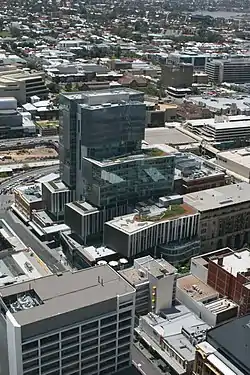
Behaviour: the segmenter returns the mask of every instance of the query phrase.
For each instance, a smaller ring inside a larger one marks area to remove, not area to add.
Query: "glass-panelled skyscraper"
[[[64,94],[60,95],[60,159],[61,179],[67,186],[75,191],[76,200],[80,201],[85,200],[92,208],[83,212],[83,223],[92,221],[90,217],[98,212],[98,226],[91,226],[90,234],[95,235],[95,228],[103,228],[104,222],[118,215],[126,214],[133,210],[137,202],[151,198],[157,198],[172,192],[174,177],[174,156],[157,150],[142,150],[142,144],[145,134],[145,127],[146,107],[144,103],[144,94],[135,90],[124,88]],[[75,210],[68,204],[65,210],[65,223],[71,227],[72,217]],[[88,234],[82,230],[80,236],[86,241]],[[82,228],[89,227],[89,225],[82,224]]]
[[[138,152],[141,147],[141,142],[144,138],[145,118],[145,106],[143,103],[143,94],[137,91],[124,89],[116,90],[103,90],[96,92],[89,92],[72,94],[64,94],[60,96],[60,150],[61,176],[64,183],[68,186],[76,190],[76,199],[83,199],[83,191],[82,178],[84,175],[84,171],[82,167],[82,161],[84,157],[89,157],[97,160],[101,160],[116,156],[124,155]]]
[[[114,205],[123,202],[167,194],[173,189],[174,163],[173,156],[167,155],[151,155],[141,151],[141,143],[144,138],[146,108],[144,104],[144,94],[137,91],[124,88],[78,93],[63,94],[60,98],[60,160],[62,181],[71,188],[76,190],[76,200],[84,199],[99,207]]]

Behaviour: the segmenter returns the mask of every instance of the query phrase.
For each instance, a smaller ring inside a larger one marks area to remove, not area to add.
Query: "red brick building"
[[[212,287],[223,296],[224,296],[233,301],[239,305],[239,315],[243,316],[250,313],[250,249],[244,248],[238,251],[234,251],[229,248],[226,248],[198,257],[192,259],[191,272],[197,276],[200,274],[207,284]]]

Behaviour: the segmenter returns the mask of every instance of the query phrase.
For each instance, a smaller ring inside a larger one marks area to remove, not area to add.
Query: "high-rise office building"
[[[142,200],[161,197],[172,192],[174,180],[174,156],[157,149],[142,149],[142,144],[145,134],[145,125],[146,107],[144,103],[144,94],[134,90],[122,88],[71,94],[63,94],[60,98],[60,158],[61,178],[64,184],[75,191],[75,197],[77,201],[84,201],[85,205],[81,213],[83,225],[76,233],[86,242],[88,235],[94,235],[103,231],[104,222],[114,217],[132,212],[137,202]],[[65,221],[75,233],[74,217],[76,205],[67,205],[65,212]]]
[[[133,342],[133,326],[135,307],[135,289],[112,269],[106,265],[83,270],[73,273],[69,272],[45,277],[36,280],[0,288],[0,309],[2,317],[6,324],[9,364],[9,375],[99,375],[112,374],[131,365],[131,346]]]
[[[237,59],[233,58],[233,59],[218,60],[214,60],[207,62],[206,67],[206,72],[210,81],[220,84],[223,82],[236,83],[246,83],[250,82],[250,58],[244,59]]]
[[[83,198],[83,181],[84,171],[82,165],[83,158],[92,158],[98,160],[106,159],[114,156],[118,157],[124,155],[138,152],[141,147],[141,142],[144,138],[145,120],[145,115],[146,111],[143,102],[143,93],[133,90],[123,88],[119,89],[101,90],[97,92],[89,92],[64,94],[60,96],[60,155],[61,177],[63,182],[68,186],[76,190],[76,198],[79,199]]]

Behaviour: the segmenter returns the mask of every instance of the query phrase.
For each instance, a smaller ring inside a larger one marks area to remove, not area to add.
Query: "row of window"
[[[58,360],[46,365],[41,364],[41,375],[51,372],[54,374],[58,372],[62,365],[62,374],[66,374],[70,373],[75,370],[79,370],[79,354],[64,359],[60,367],[60,361]],[[115,367],[116,359],[116,351],[114,350],[111,352],[109,352],[109,356],[100,356],[100,369],[104,367],[109,369],[109,375],[111,372],[110,365]],[[23,366],[23,370],[26,375],[34,375],[39,374],[39,360],[37,359],[32,362],[32,367],[30,361],[29,363],[30,367],[25,364]],[[81,361],[81,370],[86,369],[88,374],[90,368],[97,367],[98,357],[97,355],[91,358],[85,359]],[[129,344],[128,347],[119,348],[117,360],[118,364],[125,361],[129,361],[130,357]],[[102,373],[102,369],[100,373]]]
[[[61,332],[62,347],[67,346],[67,340],[73,336],[74,336],[79,340],[77,335],[81,332],[81,341],[87,340],[91,337],[94,337],[98,335],[98,320],[81,326],[81,330],[80,331],[80,327],[72,328],[68,330]],[[109,317],[101,319],[101,334],[105,334],[107,332],[113,329],[116,329],[116,325],[112,325],[111,329],[110,326],[113,322],[116,322],[117,315],[114,315]],[[48,345],[54,342],[59,342],[59,333],[42,338],[40,342],[41,347]],[[38,340],[22,345],[23,352],[34,350],[38,347]],[[131,317],[131,310],[119,313],[119,321],[127,318]],[[120,309],[125,308],[132,306],[133,302],[130,301],[120,304]],[[119,322],[119,328],[125,327],[127,323]],[[109,327],[102,327],[107,325]]]

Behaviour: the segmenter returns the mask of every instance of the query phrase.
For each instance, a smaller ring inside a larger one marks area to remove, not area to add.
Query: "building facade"
[[[131,348],[133,340],[133,325],[135,301],[135,290],[113,270],[106,265],[72,273],[68,272],[41,278],[35,282],[31,281],[8,287],[2,288],[0,297],[1,313],[6,325],[10,375],[61,374],[65,375],[94,374],[99,375],[112,374],[131,365]]]
[[[83,195],[83,183],[81,183],[84,172],[82,165],[82,158],[93,158],[99,160],[107,159],[114,156],[119,156],[139,151],[141,147],[141,142],[144,138],[145,118],[145,106],[143,103],[143,94],[137,91],[123,88],[119,89],[101,90],[97,93],[93,92],[88,92],[72,94],[65,94],[60,96],[59,136],[60,142],[61,177],[63,182],[68,186],[72,188],[76,188],[76,199],[82,199]]]
[[[42,183],[42,197],[44,202],[44,206],[47,211],[52,214],[54,218],[58,220],[64,216],[65,209],[65,205],[70,202],[74,199],[74,191],[70,190],[67,186],[60,181],[50,181]]]
[[[198,344],[196,347],[193,375],[222,375],[227,374],[244,375],[245,373],[241,371],[235,366],[233,365],[228,357],[222,355],[219,350],[217,350],[211,345],[206,341]]]
[[[149,251],[155,253],[158,246],[171,243],[179,243],[184,240],[196,239],[199,232],[199,214],[187,205],[173,205],[168,207],[147,206],[146,203],[142,213],[132,214],[116,218],[104,224],[104,243],[111,248],[129,258],[134,258],[137,254]],[[177,250],[177,258],[182,261],[186,259],[185,248],[183,252]],[[163,250],[164,256],[167,254]],[[171,205],[171,197],[169,205]]]
[[[144,315],[150,312],[158,313],[162,310],[170,308],[175,305],[177,272],[177,269],[163,259],[154,259],[149,255],[144,257],[135,259],[133,267],[120,270],[118,273],[136,289],[136,301],[135,310],[137,315]]]
[[[188,194],[184,195],[184,201],[196,209],[197,209],[200,214],[200,229],[201,249],[203,252],[207,252],[225,247],[240,248],[249,242],[250,228],[250,208],[249,204],[250,200],[250,185],[244,182],[236,185],[229,185]]]
[[[207,62],[205,70],[208,75],[209,81],[220,84],[224,82],[233,83],[245,83],[250,82],[250,59],[227,59],[223,60],[213,60]]]
[[[192,64],[184,63],[169,63],[165,65],[162,65],[162,69],[161,80],[163,86],[166,90],[168,87],[181,88],[188,88],[192,86],[193,80],[193,66]]]
[[[141,200],[162,195],[171,192],[173,188],[174,170],[174,155],[170,155],[152,156],[149,151],[149,154],[133,155],[125,157],[121,157],[114,160],[100,162],[93,159],[84,158],[82,164],[84,175],[85,196],[87,201],[98,207],[106,207],[115,206],[123,204],[134,204]]]

